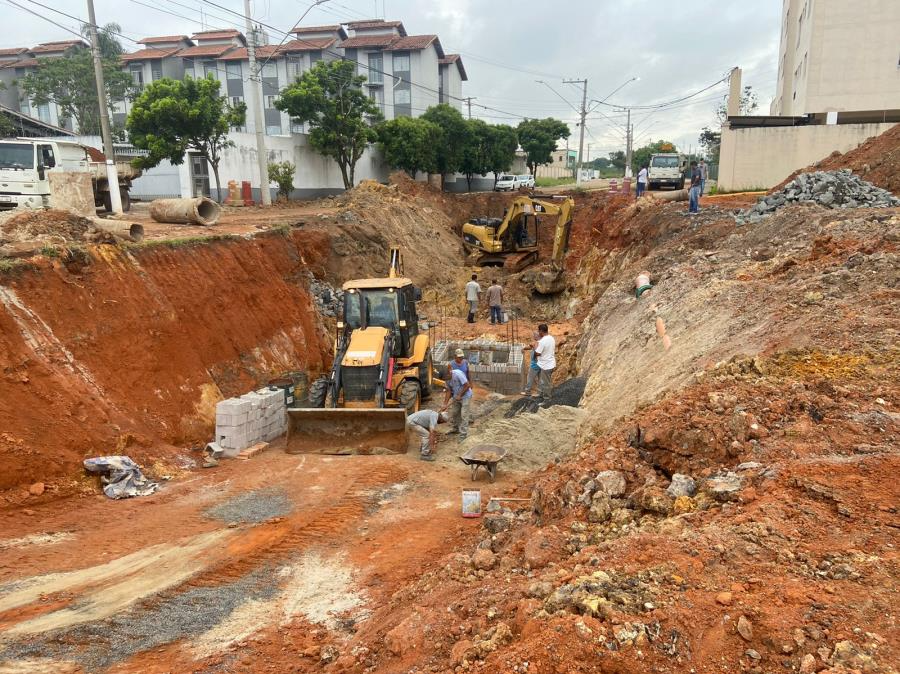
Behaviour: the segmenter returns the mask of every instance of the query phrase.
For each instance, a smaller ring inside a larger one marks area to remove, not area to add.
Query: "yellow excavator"
[[[552,257],[550,261],[551,273],[561,277],[562,265],[569,241],[575,203],[571,197],[554,197],[550,200],[521,196],[513,200],[506,210],[503,218],[478,218],[465,223],[462,228],[463,243],[468,253],[478,252],[477,266],[500,266],[513,273],[518,272],[537,262],[539,233],[543,216],[557,216]]]
[[[313,382],[308,393],[310,407],[289,409],[287,452],[293,453],[365,454],[386,450],[401,453],[406,452],[406,415],[418,410],[421,402],[430,398],[432,383],[440,383],[434,377],[429,334],[420,331],[416,302],[421,300],[421,290],[403,275],[401,250],[397,247],[391,247],[389,277],[348,281],[344,286],[343,315],[337,323],[333,364],[330,374]]]

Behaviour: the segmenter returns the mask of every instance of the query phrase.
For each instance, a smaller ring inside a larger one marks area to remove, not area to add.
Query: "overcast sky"
[[[602,100],[628,79],[639,76],[607,101],[614,104],[638,106],[670,101],[700,90],[723,77],[732,66],[743,67],[743,81],[759,92],[760,113],[766,113],[775,88],[781,0],[526,0],[331,0],[309,11],[302,25],[342,22],[375,16],[402,20],[409,34],[437,33],[446,52],[461,52],[469,78],[462,93],[495,110],[473,107],[473,115],[491,122],[518,123],[522,116],[535,117],[553,116],[571,123],[571,147],[578,147],[577,112],[547,87],[534,81],[542,79],[575,107],[580,105],[581,88],[561,82],[565,78],[588,78],[588,99]],[[123,27],[123,34],[135,40],[149,35],[190,33],[199,29],[232,26],[245,30],[238,17],[202,0],[95,0],[98,23],[117,22]],[[635,148],[660,138],[675,141],[682,150],[696,144],[700,129],[714,120],[714,107],[728,89],[723,83],[685,103],[657,112],[634,111]],[[73,37],[62,27],[47,22],[49,18],[77,32],[77,22],[25,0],[14,1],[41,14],[33,16],[0,0],[7,29],[0,40],[1,47],[32,46],[36,43]],[[588,118],[586,137],[592,158],[624,147],[624,113],[600,105]],[[251,3],[254,19],[288,31],[310,5],[308,0],[256,0]],[[87,16],[84,0],[38,0],[43,4],[79,17]],[[215,0],[215,4],[241,12],[243,0]],[[128,52],[139,47],[132,42],[123,41]],[[275,43],[282,36],[273,32]]]

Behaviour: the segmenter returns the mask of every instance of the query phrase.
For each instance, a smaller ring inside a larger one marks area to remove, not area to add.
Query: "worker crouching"
[[[413,431],[420,436],[420,458],[425,461],[434,461],[434,455],[436,447],[436,425],[447,422],[447,416],[445,413],[424,409],[407,416],[407,428]]]

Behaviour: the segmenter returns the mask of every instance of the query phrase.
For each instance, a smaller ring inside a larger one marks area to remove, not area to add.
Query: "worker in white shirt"
[[[644,193],[646,189],[648,180],[648,170],[647,166],[642,166],[638,173],[637,179],[636,194],[636,198],[640,198]]]
[[[539,324],[538,329],[539,338],[534,352],[537,354],[537,363],[540,370],[538,385],[539,396],[542,402],[546,404],[550,402],[552,390],[552,376],[553,372],[556,367],[555,350],[556,345],[555,338],[550,335],[547,324]]]
[[[482,290],[479,283],[477,281],[477,274],[472,274],[471,279],[465,286],[465,293],[469,311],[467,321],[469,323],[474,323],[477,310],[478,301]]]

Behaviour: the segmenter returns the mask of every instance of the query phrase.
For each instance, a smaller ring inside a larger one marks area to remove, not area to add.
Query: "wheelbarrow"
[[[469,449],[460,459],[465,464],[471,468],[471,478],[474,482],[477,478],[478,469],[483,467],[489,476],[490,482],[494,482],[496,474],[497,464],[505,457],[507,450],[501,447],[493,445],[476,445]]]

